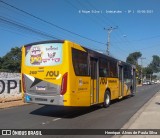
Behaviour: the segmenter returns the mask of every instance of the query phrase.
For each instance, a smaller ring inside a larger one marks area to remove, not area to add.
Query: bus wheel
[[[110,93],[108,90],[105,92],[104,99],[103,107],[105,108],[109,107],[111,98]]]

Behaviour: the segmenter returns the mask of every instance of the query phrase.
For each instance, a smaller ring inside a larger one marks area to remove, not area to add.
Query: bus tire
[[[106,90],[104,97],[104,101],[103,106],[105,108],[109,107],[111,99],[110,93],[109,90]]]

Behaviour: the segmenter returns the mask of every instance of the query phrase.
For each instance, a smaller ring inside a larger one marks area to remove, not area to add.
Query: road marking
[[[49,121],[45,121],[47,122],[42,122],[42,126],[43,125],[49,124]]]
[[[45,121],[47,122],[42,122],[42,125],[46,125],[50,123],[50,121]],[[63,118],[56,118],[51,121],[55,122],[53,121],[57,121]]]
[[[46,125],[50,123],[52,121],[45,121],[47,122],[42,122],[42,125]],[[63,118],[56,118],[52,120],[54,122],[59,120]]]
[[[57,121],[63,118],[56,118],[51,121]]]

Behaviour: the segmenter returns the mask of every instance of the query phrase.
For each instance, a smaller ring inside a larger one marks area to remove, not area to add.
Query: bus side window
[[[110,60],[109,63],[110,77],[118,77],[117,66],[117,62],[114,60]]]
[[[77,49],[72,48],[72,60],[74,71],[77,77],[78,76],[88,76],[88,55],[87,53]]]
[[[107,77],[108,75],[108,70],[107,59],[100,58],[100,62],[99,71],[99,76],[102,77]]]

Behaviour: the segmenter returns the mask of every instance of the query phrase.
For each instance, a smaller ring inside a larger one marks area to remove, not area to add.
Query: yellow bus
[[[50,41],[45,41],[28,44],[22,47],[22,66],[21,70],[22,82],[23,97],[25,102],[30,103],[35,103],[47,105],[75,106],[89,106],[97,104],[103,104],[104,107],[108,107],[110,105],[110,101],[114,99],[120,99],[126,96],[130,95],[134,95],[136,88],[136,79],[135,70],[136,70],[134,66],[121,61],[114,58],[93,50],[84,47],[78,44],[65,40],[54,40]]]

